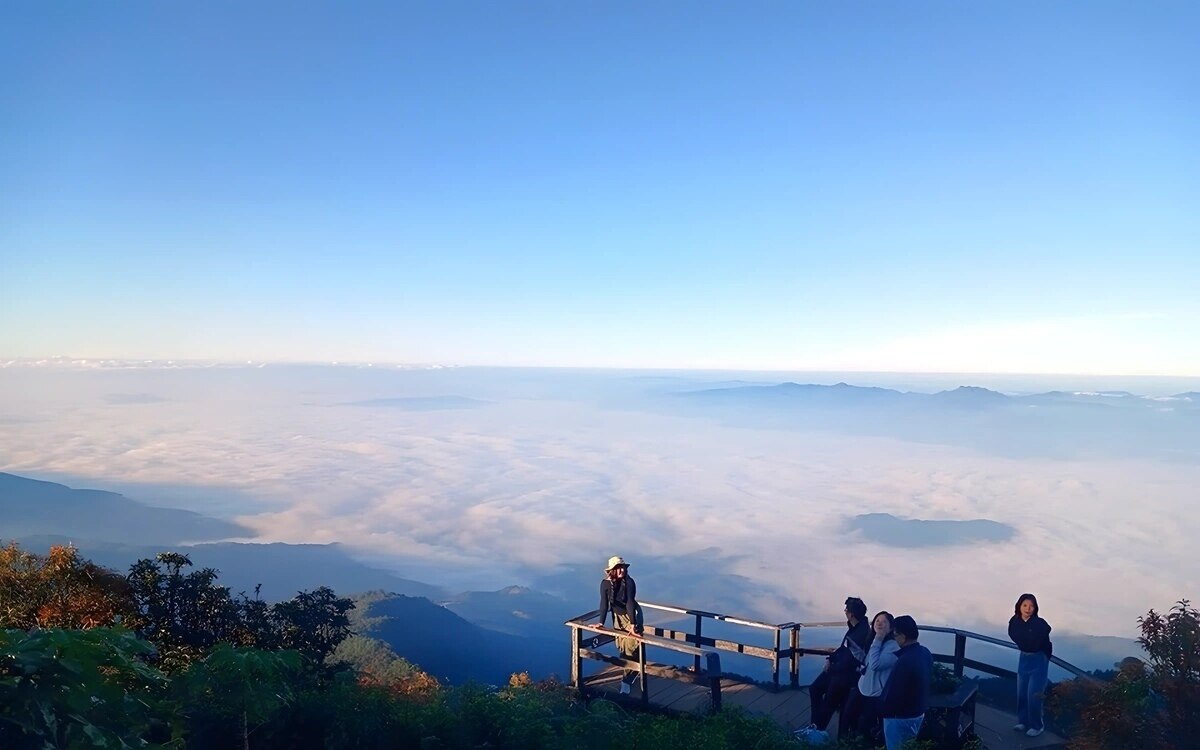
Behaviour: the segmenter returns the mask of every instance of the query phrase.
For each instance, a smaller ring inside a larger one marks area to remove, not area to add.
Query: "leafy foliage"
[[[955,675],[952,669],[943,664],[935,663],[931,675],[931,690],[933,694],[942,695],[947,695],[952,694],[963,684],[963,678]]]
[[[1117,672],[1110,681],[1078,680],[1061,684],[1053,697],[1052,709],[1075,724],[1070,745],[1074,750],[1116,750],[1133,747],[1160,750],[1194,746],[1200,736],[1200,613],[1186,600],[1180,600],[1165,616],[1152,609],[1137,621],[1142,632],[1138,640],[1147,654],[1147,660],[1127,659],[1117,665]]]
[[[244,747],[249,747],[250,736],[274,717],[280,709],[290,704],[303,660],[302,656],[294,651],[270,652],[219,644],[202,660],[193,664],[174,683],[187,717],[192,742],[206,747],[224,744],[218,740],[233,731]]]
[[[220,643],[181,673],[170,676],[143,662],[153,648],[128,630],[101,628],[84,631],[7,632],[0,644],[0,748],[209,748],[214,747],[327,749],[442,748],[608,748],[619,745],[670,750],[756,747],[767,749],[799,746],[792,737],[769,720],[732,711],[704,717],[679,717],[627,712],[604,699],[585,703],[577,692],[556,682],[535,683],[526,675],[515,675],[503,689],[474,685],[448,689],[415,669],[387,684],[346,670],[325,681],[303,666],[307,660],[295,651],[272,652]]]
[[[164,668],[171,672],[180,671],[210,648],[221,642],[231,642],[238,633],[238,614],[228,588],[216,585],[217,572],[210,568],[183,573],[192,564],[189,556],[178,553],[160,553],[154,561],[143,559],[133,565],[128,577],[137,605],[136,628],[159,647]]]
[[[351,634],[348,613],[353,606],[352,600],[338,597],[330,588],[322,587],[310,592],[300,592],[291,600],[270,605],[260,599],[256,588],[254,600],[244,596],[232,597],[228,588],[217,584],[218,572],[210,568],[185,572],[192,564],[189,556],[177,553],[161,553],[153,560],[143,559],[133,565],[128,577],[136,606],[135,623],[138,631],[158,645],[163,669],[172,673],[181,672],[220,643],[271,650],[288,649],[298,651],[314,665],[321,665],[338,644]]]
[[[154,740],[167,738],[166,719],[169,714],[165,701],[168,678],[141,661],[153,648],[126,629],[102,629],[84,631],[51,629],[28,632],[12,630],[0,632],[0,748],[115,748],[159,746]]]
[[[111,624],[132,614],[134,607],[131,588],[122,576],[80,558],[76,549],[70,546],[52,546],[45,557],[21,549],[13,542],[0,550],[0,628],[27,629],[36,627],[49,628],[88,628]]]
[[[332,665],[346,665],[372,684],[389,685],[397,685],[418,675],[423,674],[418,667],[396,654],[388,644],[380,640],[359,635],[354,635],[341,642],[327,660]]]
[[[292,600],[276,604],[273,608],[269,619],[274,622],[283,648],[296,650],[316,664],[321,664],[350,633],[350,626],[347,614],[354,605],[349,598],[339,598],[329,587],[321,587],[311,592],[299,592]]]

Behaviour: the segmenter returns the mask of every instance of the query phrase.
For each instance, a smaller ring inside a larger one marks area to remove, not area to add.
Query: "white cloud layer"
[[[196,374],[67,373],[46,377],[8,371],[1,376],[0,469],[18,474],[76,476],[75,486],[125,484],[213,488],[211,493],[175,501],[200,512],[232,516],[256,531],[258,541],[343,542],[407,575],[439,583],[492,586],[520,583],[562,564],[593,564],[610,556],[679,555],[712,546],[740,557],[732,571],[772,587],[778,594],[747,614],[780,620],[836,617],[842,597],[856,593],[874,608],[916,612],[927,622],[1000,624],[1020,592],[1035,591],[1057,628],[1126,636],[1139,613],[1195,594],[1200,514],[1192,507],[1200,466],[1149,460],[1078,461],[1000,458],[958,448],[885,439],[730,427],[703,420],[601,408],[580,400],[504,398],[485,408],[426,412],[335,406],[356,398],[435,395],[375,381],[354,386],[320,373],[278,381],[252,371]],[[845,517],[877,512],[922,519],[992,519],[1017,529],[1013,542],[906,550],[869,543],[843,533]],[[107,397],[113,393],[151,394],[160,401],[125,403]],[[171,503],[171,495],[148,490],[135,499]],[[719,608],[720,602],[682,602]]]

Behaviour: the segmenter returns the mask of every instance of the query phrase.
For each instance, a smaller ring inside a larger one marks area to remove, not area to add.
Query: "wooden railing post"
[[[781,641],[780,631],[777,627],[774,631],[773,644],[772,673],[773,687],[777,692],[779,688],[779,663],[780,661],[779,652]]]
[[[575,626],[571,626],[571,686],[577,689],[581,688],[582,657],[580,653],[580,649],[582,645],[582,631]]]
[[[701,648],[702,615],[696,613],[695,618],[695,641],[694,645],[698,648]],[[698,674],[701,668],[700,657],[701,656],[697,655],[694,658],[694,672]]]
[[[720,655],[714,652],[709,652],[706,656],[707,661],[706,666],[709,677],[711,696],[711,706],[714,713],[720,711],[722,704]]]
[[[639,656],[639,671],[641,695],[641,701],[644,707],[649,705],[648,684],[646,669],[646,647],[644,642],[639,644],[638,648]]]
[[[955,645],[953,669],[955,677],[962,677],[964,672],[965,653],[966,643],[966,636],[961,633],[955,633]]]
[[[789,640],[789,644],[791,653],[789,669],[790,677],[790,683],[792,687],[799,687],[799,626],[794,624],[791,629]]]

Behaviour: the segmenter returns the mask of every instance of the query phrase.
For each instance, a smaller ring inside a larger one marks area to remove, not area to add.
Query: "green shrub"
[[[167,721],[172,709],[166,700],[167,678],[141,661],[152,652],[151,646],[122,628],[97,628],[89,630],[68,630],[0,631],[0,747],[10,750],[29,748],[103,748],[158,747],[171,737]]]

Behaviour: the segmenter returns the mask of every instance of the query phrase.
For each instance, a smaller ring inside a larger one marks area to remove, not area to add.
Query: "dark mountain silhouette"
[[[261,597],[269,601],[285,600],[301,590],[310,590],[324,585],[341,592],[381,589],[417,596],[440,598],[446,593],[436,586],[406,579],[355,561],[339,544],[288,544],[218,543],[191,545],[130,545],[53,535],[40,535],[16,539],[22,546],[34,552],[43,553],[53,544],[74,544],[84,556],[105,567],[125,573],[137,559],[152,558],[160,552],[173,551],[187,554],[197,568],[211,567],[219,571],[219,583],[230,588],[233,593],[244,592],[252,596],[255,585],[262,584]]]
[[[431,674],[454,683],[476,680],[492,684],[505,684],[512,673],[526,671],[534,678],[543,678],[555,673],[561,677],[568,666],[565,647],[559,648],[560,642],[520,637],[482,628],[467,621],[450,610],[425,598],[378,592],[373,592],[355,597],[356,607],[351,618],[356,633],[385,642],[399,655]],[[559,640],[567,642],[564,634]]]
[[[942,391],[934,394],[930,397],[931,401],[939,405],[961,408],[984,408],[1008,404],[1012,401],[1011,397],[1001,393],[977,386],[961,386],[952,390]]]
[[[887,388],[854,386],[843,382],[833,385],[801,384],[787,382],[782,384],[710,389],[678,393],[681,397],[713,403],[769,403],[781,406],[790,405],[823,408],[870,408],[909,407],[931,404],[965,407],[988,407],[1010,403],[1012,399],[1004,394],[977,386],[964,386],[933,394],[903,392]]]
[[[984,388],[967,386],[932,394],[904,392],[883,388],[864,388],[841,383],[832,385],[786,383],[771,386],[751,386],[679,392],[658,399],[649,407],[674,415],[717,420],[738,427],[811,431],[886,437],[909,441],[963,446],[993,454],[1018,457],[1089,459],[1113,457],[1150,457],[1187,462],[1200,461],[1200,396],[1190,402],[1186,393],[1172,401],[1118,393],[1054,391],[1024,396],[1010,396]]]
[[[890,546],[911,548],[962,544],[982,542],[1001,542],[1010,540],[1017,532],[1012,526],[985,519],[959,520],[937,520],[901,519],[886,513],[870,513],[856,516],[848,520],[847,529],[852,532],[858,532],[867,540]]]
[[[785,408],[789,406],[819,409],[850,409],[868,407],[878,410],[894,407],[909,411],[923,406],[934,405],[975,408],[1007,406],[1045,405],[1150,408],[1160,401],[1125,391],[1080,392],[1056,391],[1020,396],[1011,396],[979,386],[963,386],[931,394],[899,391],[885,388],[856,386],[843,383],[832,385],[785,383],[772,385],[746,385],[695,390],[678,390],[672,395],[684,402],[705,405],[752,406],[759,405]],[[1169,397],[1186,403],[1192,402],[1200,406],[1200,392],[1186,392]]]
[[[170,545],[188,542],[208,541],[250,535],[250,530],[232,522],[208,517],[189,511],[148,506],[115,493],[97,490],[76,490],[60,484],[30,479],[0,472],[0,517],[3,521],[2,534],[8,538],[50,534],[132,544],[144,543],[148,540]]]

